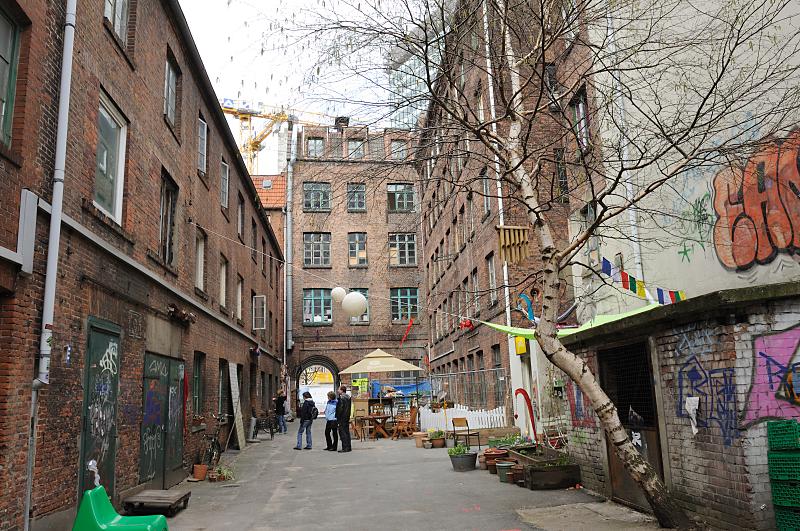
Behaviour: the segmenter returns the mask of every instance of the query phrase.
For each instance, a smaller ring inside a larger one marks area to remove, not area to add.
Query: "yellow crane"
[[[288,120],[288,115],[282,110],[275,112],[260,112],[252,109],[231,107],[223,105],[221,106],[223,113],[234,116],[240,122],[240,148],[245,160],[248,170],[252,175],[255,171],[255,163],[257,155],[261,148],[261,144],[268,138],[274,129],[275,125]],[[253,120],[259,118],[268,120],[264,127],[254,133]]]

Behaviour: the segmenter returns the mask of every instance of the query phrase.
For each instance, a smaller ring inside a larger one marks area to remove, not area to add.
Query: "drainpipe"
[[[38,397],[40,388],[49,384],[49,372],[53,321],[62,217],[63,197],[67,144],[68,121],[70,98],[77,0],[67,0],[65,17],[58,114],[52,201],[52,209],[50,221],[42,317],[42,328],[40,341],[38,374],[32,385],[31,416],[27,461],[27,475],[25,499],[24,530],[30,529],[30,514],[36,446],[36,430],[38,422]]]
[[[290,117],[289,126],[291,130],[291,141],[289,162],[287,166],[286,199],[286,222],[284,227],[285,255],[285,262],[284,273],[285,277],[284,296],[284,367],[287,367],[285,384],[287,399],[289,395],[289,376],[286,353],[294,345],[293,336],[293,246],[292,236],[293,228],[293,174],[297,153],[296,147],[299,124],[293,123]]]
[[[486,0],[483,0],[483,18],[485,51],[486,55],[489,104],[489,109],[492,122],[492,132],[496,136],[497,130],[494,87],[493,78],[493,69],[490,50],[489,37],[488,9]],[[520,381],[521,373],[521,363],[515,352],[513,337],[509,336],[508,341],[509,363],[512,387],[511,392],[513,393],[515,383]],[[506,325],[511,327],[511,301],[510,297],[508,263],[503,260],[503,284]],[[494,157],[499,220],[500,225],[504,225],[504,205],[502,193],[502,182],[500,178],[500,163],[496,153]],[[512,396],[512,407],[513,405],[513,394]]]

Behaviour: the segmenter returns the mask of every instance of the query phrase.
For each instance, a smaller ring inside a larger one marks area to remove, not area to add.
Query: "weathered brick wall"
[[[785,378],[794,370],[800,337],[800,300],[786,299],[779,301],[742,307],[716,316],[713,311],[704,319],[656,327],[651,333],[651,345],[655,345],[658,364],[654,372],[660,388],[663,407],[658,413],[666,430],[667,447],[662,449],[674,497],[692,515],[719,529],[769,529],[774,527],[767,459],[766,421],[775,418],[800,418],[800,403]],[[603,466],[605,441],[594,414],[587,410],[576,415],[574,384],[568,384],[573,426],[570,437],[570,453],[581,463],[584,485],[610,496],[609,480]],[[693,435],[688,415],[683,405],[687,396],[699,396],[698,433]],[[595,347],[583,346],[577,352],[586,357],[594,357]],[[646,338],[647,330],[638,330],[630,334],[631,341]]]

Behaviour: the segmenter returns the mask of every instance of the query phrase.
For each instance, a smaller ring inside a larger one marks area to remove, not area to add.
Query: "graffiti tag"
[[[725,445],[730,446],[739,435],[735,380],[735,373],[733,368],[725,368],[706,370],[700,360],[695,356],[691,356],[681,367],[678,376],[678,390],[679,394],[676,406],[676,414],[680,417],[688,418],[688,414],[685,409],[684,405],[686,397],[699,397],[699,403],[697,415],[697,427],[717,426],[721,431]]]
[[[164,377],[168,375],[168,369],[167,362],[163,360],[157,359],[152,359],[148,367],[148,371],[151,375]]]
[[[754,361],[753,378],[744,417],[745,425],[751,425],[770,418],[785,418],[800,416],[800,353],[800,325],[795,327],[784,331],[759,337],[754,340]]]
[[[118,346],[116,342],[110,341],[106,350],[99,362],[99,366],[103,372],[108,372],[112,375],[116,375],[118,371],[117,363],[118,359]]]

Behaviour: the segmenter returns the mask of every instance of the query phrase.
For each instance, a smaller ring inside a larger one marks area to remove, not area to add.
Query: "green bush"
[[[459,456],[464,455],[468,452],[468,447],[461,443],[460,443],[452,448],[448,448],[448,454],[451,456]]]

